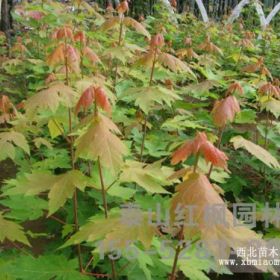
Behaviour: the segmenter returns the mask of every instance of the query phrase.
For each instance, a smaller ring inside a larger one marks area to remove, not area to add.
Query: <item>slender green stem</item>
[[[108,208],[106,196],[106,190],[104,182],[102,169],[100,161],[100,158],[98,158],[98,168],[100,181],[102,193],[102,199],[103,203],[104,213],[106,220],[108,217]]]
[[[122,41],[123,26],[123,22],[124,16],[122,13],[120,16],[120,26],[119,35],[118,42],[118,46],[120,46]],[[114,84],[116,85],[118,76],[118,63],[116,63],[115,74]]]
[[[142,138],[140,154],[140,159],[142,163],[143,160],[143,156],[145,144],[147,128],[147,123],[148,117],[149,116],[145,115],[144,120],[143,129],[142,127],[143,134]],[[153,80],[154,72],[157,58],[157,54],[158,50],[157,47],[154,51],[153,63],[152,66],[150,75],[149,86],[151,86],[153,82]]]
[[[104,211],[104,215],[107,220],[108,218],[108,208],[106,194],[106,190],[104,180],[101,163],[100,162],[100,158],[98,158],[98,168],[100,181],[102,193],[102,198]],[[112,275],[112,279],[116,279],[116,271],[115,264],[114,260],[110,260],[111,262]]]
[[[78,206],[77,189],[75,189],[73,196],[73,212],[74,216],[75,232],[79,231],[78,212]],[[69,71],[68,67],[67,52],[67,42],[66,37],[64,42],[65,46],[65,69],[66,73],[65,80],[66,85],[69,85],[69,75],[68,71]],[[69,144],[70,149],[71,161],[72,170],[76,169],[75,168],[74,153],[73,141],[73,137],[69,136],[70,143]],[[76,247],[77,249],[79,268],[80,272],[83,272],[82,256],[80,243],[79,245],[78,243]],[[68,112],[68,116],[69,134],[73,133],[72,132],[72,120],[71,109],[69,109]]]

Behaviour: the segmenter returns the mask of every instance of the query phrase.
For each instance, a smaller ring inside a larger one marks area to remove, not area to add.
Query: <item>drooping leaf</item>
[[[174,56],[170,55],[172,54],[164,53],[160,53],[158,56],[158,58],[159,62],[170,69],[171,71],[176,72],[186,72],[192,75],[193,78],[196,78],[195,74],[192,71],[187,64]]]
[[[83,51],[83,55],[87,58],[88,58],[90,62],[94,64],[97,63],[101,63],[101,61],[97,54],[90,48],[88,47],[84,47]]]
[[[210,183],[206,176],[198,173],[191,174],[187,180],[179,184],[176,188],[176,193],[172,200],[170,212],[172,221],[176,221],[176,211],[177,207],[183,207],[183,219],[185,220],[184,231],[185,238],[189,240],[195,236],[200,236],[203,243],[212,255],[217,259],[223,258],[226,259],[229,257],[231,248],[236,251],[239,247],[247,247],[251,244],[252,240],[260,242],[261,246],[265,246],[265,243],[261,240],[261,236],[257,234],[244,225],[235,226],[233,214],[228,210],[224,202]],[[208,208],[216,205],[219,205],[220,211],[224,211],[224,220],[220,220],[219,222],[209,222],[205,215]],[[191,221],[196,225],[190,224],[190,218],[187,206],[194,206]],[[256,266],[260,269],[266,271],[270,267]],[[217,241],[221,242],[223,243],[217,243]]]
[[[48,109],[54,112],[56,111],[60,103],[68,107],[73,107],[76,97],[76,92],[70,87],[61,82],[56,82],[49,86],[50,87],[39,92],[28,99],[25,104],[25,109],[28,111],[33,111],[37,109]]]
[[[23,231],[23,228],[19,225],[18,224],[11,221],[5,219],[1,211],[0,213],[0,242],[2,242],[6,239],[7,239],[13,242],[13,241],[17,241],[29,246],[30,246],[30,244],[28,240]]]
[[[161,162],[156,162],[152,164],[144,164],[140,162],[134,161],[127,161],[123,168],[120,178],[120,182],[135,182],[142,187],[147,191],[151,193],[169,193],[161,186],[166,186],[172,184],[172,182],[166,179],[172,174],[172,169],[167,168],[163,168],[160,163]]]
[[[64,53],[65,49],[65,47],[63,43],[60,43],[52,53],[48,56],[47,61],[48,65],[52,66],[56,66],[56,65],[64,62],[65,57]]]
[[[135,221],[132,213],[132,217],[120,217],[119,214],[112,214],[107,220],[103,217],[94,217],[85,225],[64,244],[63,247],[84,242],[92,242],[97,241],[102,239],[102,249],[104,253],[112,250],[112,243],[115,248],[124,249],[128,247],[128,242],[135,242],[140,241],[144,246],[147,250],[150,246],[153,238],[157,233],[157,227],[149,221],[149,215],[144,212],[139,212],[139,220]],[[126,215],[131,215],[128,211]]]
[[[54,184],[51,186],[50,191],[48,195],[49,201],[49,215],[50,215],[57,211],[60,207],[64,205],[67,200],[68,199],[73,197],[73,194],[76,188],[78,188],[82,191],[84,191],[84,189],[89,182],[89,178],[82,174],[79,170],[73,170],[61,175],[58,175],[56,180]]]
[[[212,114],[215,125],[219,127],[224,127],[227,123],[228,122],[233,122],[235,115],[240,112],[240,107],[238,102],[235,96],[230,95],[232,96],[229,96],[224,99],[216,101],[213,109],[211,113]]]
[[[120,134],[118,127],[108,118],[100,114],[93,118],[86,132],[79,137],[78,138],[75,143],[76,147],[76,158],[80,157],[87,159],[96,160],[100,159],[101,165],[111,169],[113,172],[117,172],[118,169],[122,166],[123,162],[123,157],[126,153],[126,148],[122,141],[114,134]]]
[[[280,169],[280,165],[276,158],[273,156],[266,150],[260,146],[250,141],[245,139],[241,136],[235,136],[229,141],[234,144],[233,145],[235,149],[243,148],[245,149],[251,154],[260,160],[268,166],[272,168]]]
[[[196,136],[193,140],[189,140],[173,153],[171,162],[172,164],[176,164],[180,162],[181,161],[185,161],[191,154],[196,155],[200,152],[205,157],[206,161],[210,161],[213,165],[226,169],[227,167],[227,161],[228,159],[226,155],[212,144],[207,138],[206,134],[202,132],[202,133],[198,132]]]
[[[37,171],[30,174],[25,174],[16,179],[12,179],[8,181],[9,185],[13,186],[5,191],[5,195],[14,195],[23,194],[27,196],[33,196],[49,190],[56,180],[56,176],[48,172],[38,171]]]
[[[266,109],[266,110],[270,112],[277,118],[279,118],[280,114],[280,101],[273,98],[270,98],[270,99],[262,103],[262,107]]]
[[[115,27],[119,24],[120,21],[119,17],[111,17],[103,23],[100,27],[101,30],[106,31],[107,31]]]
[[[123,20],[124,25],[128,27],[130,27],[134,29],[135,29],[135,31],[145,36],[149,39],[150,39],[150,35],[149,33],[142,24],[133,19],[134,18],[129,17],[125,17]]]
[[[38,171],[31,174],[27,174],[19,179],[12,182],[13,188],[10,188],[5,191],[5,195],[12,195],[23,194],[27,196],[37,195],[43,192],[49,191],[48,197],[49,199],[49,215],[50,215],[57,211],[60,207],[64,205],[68,198],[72,198],[75,188],[79,188],[82,192],[86,186],[90,184],[89,178],[81,173],[81,171],[76,170],[72,170],[63,174],[57,175],[53,175],[49,173]]]
[[[10,158],[13,160],[15,157],[15,149],[14,145],[20,148],[26,152],[28,154],[30,153],[29,146],[24,135],[18,132],[14,131],[9,131],[11,132],[4,132],[0,133],[0,161],[6,159],[6,158]]]

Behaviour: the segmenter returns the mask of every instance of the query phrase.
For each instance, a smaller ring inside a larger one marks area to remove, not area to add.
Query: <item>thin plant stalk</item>
[[[73,201],[73,210],[74,218],[75,232],[79,231],[78,212],[78,206],[77,189],[74,190]],[[68,66],[67,49],[67,43],[66,36],[64,41],[65,47],[65,53],[64,51],[65,59],[65,69],[66,73],[65,78],[65,84],[69,86],[69,70]],[[69,138],[69,143],[71,159],[71,164],[72,170],[75,170],[74,154],[73,139],[71,135]],[[82,256],[80,243],[79,245],[78,243],[76,247],[77,249],[79,268],[80,272],[83,272]],[[71,110],[69,107],[68,114],[69,134],[73,133],[72,132],[72,121]]]
[[[120,26],[119,35],[118,42],[118,46],[120,46],[122,41],[123,25],[124,14],[120,14]],[[115,74],[115,78],[114,83],[116,86],[118,75],[118,63],[116,63]]]
[[[99,177],[101,186],[102,202],[104,210],[104,213],[105,219],[108,219],[108,206],[106,194],[107,192],[105,185],[104,179],[100,158],[98,157],[97,163],[98,167]],[[112,275],[111,275],[113,280],[117,279],[116,278],[116,271],[115,264],[114,260],[110,259],[111,263]],[[98,103],[94,102],[94,116],[97,117],[98,115],[98,111],[97,104]]]
[[[172,269],[169,280],[174,280],[176,279],[176,275],[177,265],[179,258],[181,250],[185,247],[180,245],[182,244],[180,244],[176,247],[175,254],[173,262]],[[200,156],[198,152],[195,159],[195,162],[193,168],[193,173],[196,173],[197,167],[198,167],[199,157]],[[181,242],[184,238],[184,227],[182,224],[179,234],[179,239]]]
[[[148,117],[146,114],[144,118],[143,130],[143,134],[142,138],[140,154],[140,160],[142,163],[143,159],[143,155],[145,143],[147,128],[147,121]],[[154,54],[152,66],[150,75],[149,86],[151,86],[153,82],[153,79],[156,62],[158,49],[157,47],[154,52]]]

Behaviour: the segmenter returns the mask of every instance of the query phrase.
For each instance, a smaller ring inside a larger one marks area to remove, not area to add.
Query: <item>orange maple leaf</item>
[[[57,40],[64,39],[70,39],[72,42],[74,39],[74,38],[72,30],[70,26],[59,27],[52,35],[53,40],[54,39],[59,39]]]
[[[75,33],[74,37],[74,41],[77,41],[84,45],[86,42],[86,36],[84,32],[82,31],[77,31],[79,32]]]
[[[75,111],[77,115],[81,108],[85,109],[84,110],[84,111],[88,109],[94,100],[94,87],[92,86],[90,86],[83,92],[76,106]]]
[[[96,63],[101,63],[101,61],[98,56],[92,49],[88,47],[84,47],[83,50],[83,55],[89,59],[91,63],[95,64]]]
[[[227,90],[226,95],[230,95],[236,92],[240,94],[243,94],[243,89],[241,85],[239,84],[241,83],[235,82],[233,83],[229,86]]]
[[[111,112],[111,106],[105,91],[102,87],[96,87],[94,93],[95,91],[95,98],[97,105],[107,112]]]
[[[277,98],[280,98],[280,88],[277,86],[276,86],[269,82],[270,83],[266,83],[262,85],[259,89],[259,93],[262,95],[267,94],[265,95],[273,96]]]
[[[233,121],[236,114],[236,113],[240,112],[240,108],[239,104],[237,100],[234,96],[229,96],[224,99],[216,101],[214,105],[214,107],[211,113],[213,117],[214,124],[219,127],[224,127],[228,121],[231,122]]]
[[[85,110],[87,110],[94,101],[95,101],[98,106],[104,110],[108,112],[111,112],[111,106],[105,91],[102,87],[98,87],[90,86],[83,92],[76,106],[76,107],[75,111],[77,115],[81,108]]]
[[[196,136],[193,140],[189,140],[173,153],[171,162],[173,165],[186,160],[191,154],[196,155],[199,153],[203,154],[206,160],[210,162],[214,165],[223,168],[227,168],[227,162],[228,158],[225,154],[225,153],[221,151],[217,148],[209,141],[208,140],[206,134],[203,132],[198,132]]]
[[[151,49],[160,48],[164,46],[164,38],[162,34],[157,34],[153,36],[150,41],[150,47]]]
[[[129,9],[129,6],[127,1],[122,1],[117,7],[117,9],[118,13],[122,14],[126,13]]]

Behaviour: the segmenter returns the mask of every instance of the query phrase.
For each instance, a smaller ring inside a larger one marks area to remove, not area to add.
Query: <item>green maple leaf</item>
[[[26,111],[32,112],[37,109],[48,109],[54,112],[58,109],[59,105],[62,104],[67,107],[73,107],[75,103],[77,93],[70,87],[61,82],[54,82],[50,87],[39,92],[32,96],[26,101],[25,106]]]
[[[23,228],[19,225],[18,224],[11,221],[7,220],[3,217],[2,213],[0,211],[0,242],[2,242],[6,239],[7,239],[11,241],[17,241],[29,246],[30,246],[30,244],[28,240],[23,231]]]
[[[124,92],[121,98],[126,101],[131,102],[129,101],[134,101],[136,106],[138,106],[147,114],[153,109],[156,104],[157,104],[161,105],[166,104],[169,106],[176,100],[182,99],[179,96],[172,91],[160,86],[152,86],[150,87],[145,87],[131,88]]]
[[[46,172],[38,171],[32,174],[27,174],[17,180],[9,180],[10,184],[14,185],[16,187],[5,190],[5,195],[10,195],[23,194],[27,196],[31,195],[37,195],[43,192],[48,191],[49,202],[48,206],[49,212],[49,216],[55,212],[64,205],[68,198],[72,197],[76,187],[83,191],[86,186],[90,184],[90,179],[78,170],[72,170],[60,175],[53,175]]]
[[[45,208],[46,210],[48,206],[48,205],[47,201],[38,197],[35,197],[31,196],[25,197],[22,195],[17,195],[13,196],[7,197],[1,200],[0,199],[0,204],[10,208],[11,210],[4,215],[8,218],[10,218],[16,220],[22,221],[31,220],[35,220],[43,216]]]
[[[150,247],[153,237],[157,234],[157,230],[156,225],[149,222],[148,214],[144,212],[141,212],[142,218],[143,218],[139,223],[131,224],[128,222],[126,223],[120,215],[116,213],[112,214],[106,219],[100,216],[96,216],[91,218],[90,222],[81,227],[79,231],[70,238],[62,247],[63,248],[74,244],[78,244],[84,242],[94,242],[102,239],[102,250],[104,253],[109,252],[112,248],[112,241],[114,244],[114,248],[119,249],[125,249],[128,245],[128,241],[133,243],[139,241],[143,244],[146,249]]]
[[[58,280],[85,280],[90,278],[81,274],[77,269],[78,263],[77,259],[68,260],[65,256],[61,255],[46,255],[35,258],[31,256],[24,255],[12,259],[7,262],[0,265],[0,274],[9,277],[13,279],[26,280],[34,279],[47,280],[53,279]]]
[[[72,197],[76,187],[83,191],[86,186],[89,182],[89,178],[82,174],[80,171],[76,170],[72,170],[64,174],[57,176],[57,180],[55,182],[51,187],[48,197],[49,199],[49,216],[58,210],[60,207],[64,205],[67,200],[68,199]]]

